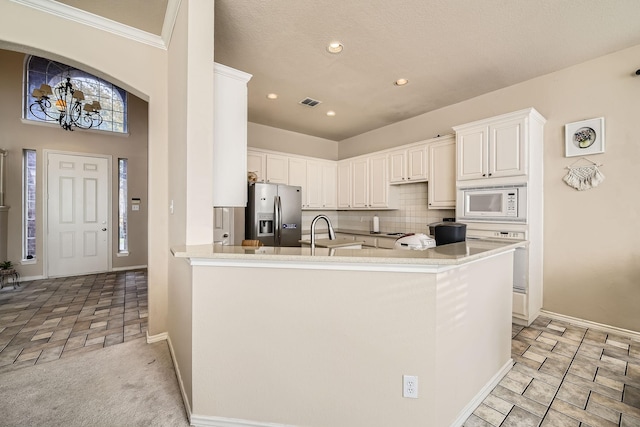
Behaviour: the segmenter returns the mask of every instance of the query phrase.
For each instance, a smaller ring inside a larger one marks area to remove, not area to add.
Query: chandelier
[[[89,129],[93,127],[99,127],[103,120],[99,112],[101,108],[100,103],[96,101],[84,103],[84,93],[78,89],[74,89],[70,77],[66,77],[66,81],[62,82],[52,90],[51,86],[46,84],[42,84],[39,89],[34,89],[31,95],[35,98],[35,102],[30,105],[29,109],[36,118],[43,120],[51,119],[56,120],[64,130],[73,131],[73,127],[77,127],[83,129]],[[57,112],[51,108],[54,104]],[[54,96],[55,100],[50,97]]]

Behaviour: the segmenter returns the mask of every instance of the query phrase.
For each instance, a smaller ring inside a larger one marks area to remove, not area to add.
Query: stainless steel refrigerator
[[[266,183],[251,183],[248,188],[248,202],[245,217],[245,238],[261,241],[266,246],[300,246],[302,218],[301,211],[301,187]]]

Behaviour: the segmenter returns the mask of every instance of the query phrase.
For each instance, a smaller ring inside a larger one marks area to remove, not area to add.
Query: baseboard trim
[[[121,271],[136,270],[143,269],[147,269],[147,265],[140,265],[136,266],[132,266],[118,267],[114,267],[110,270],[116,272]]]
[[[461,427],[468,418],[498,384],[509,371],[510,371],[514,364],[513,359],[510,358],[496,374],[491,379],[470,402],[469,402],[451,425],[451,427]]]
[[[573,324],[578,326],[600,330],[604,332],[613,333],[638,340],[640,340],[640,332],[630,330],[616,327],[587,320],[569,316],[544,310],[540,310],[540,315],[548,317],[557,320]]]
[[[190,421],[190,425],[194,426],[192,419],[192,413],[187,395],[185,390],[184,385],[178,363],[177,362],[174,349],[170,338],[167,333],[167,341],[175,371],[178,382],[179,387],[183,401],[187,417]]]
[[[270,423],[252,421],[248,420],[229,418],[191,415],[191,425],[197,427],[295,427],[295,426],[286,424]]]
[[[166,332],[155,335],[149,335],[148,330],[147,332],[146,340],[147,344],[149,344],[161,341],[168,340],[168,333]]]
[[[22,276],[21,275],[19,283],[30,281],[42,280],[46,278],[46,277],[42,275],[38,275],[36,276]]]

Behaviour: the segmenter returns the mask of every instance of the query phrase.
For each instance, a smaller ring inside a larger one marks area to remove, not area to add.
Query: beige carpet
[[[141,338],[97,351],[74,355],[51,362],[18,369],[0,374],[0,426],[107,426],[111,427],[126,426],[189,426],[168,347],[166,341],[148,344]]]

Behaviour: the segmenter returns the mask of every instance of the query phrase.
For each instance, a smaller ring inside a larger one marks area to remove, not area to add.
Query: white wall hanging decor
[[[582,158],[566,168],[570,171],[563,177],[564,182],[571,187],[572,187],[579,191],[582,191],[597,187],[600,183],[604,181],[605,177],[598,168],[600,165],[586,158]],[[574,166],[579,160],[584,160],[590,162],[590,165],[582,166]]]
[[[603,117],[565,124],[565,157],[580,156],[603,153],[605,150],[604,117]]]

